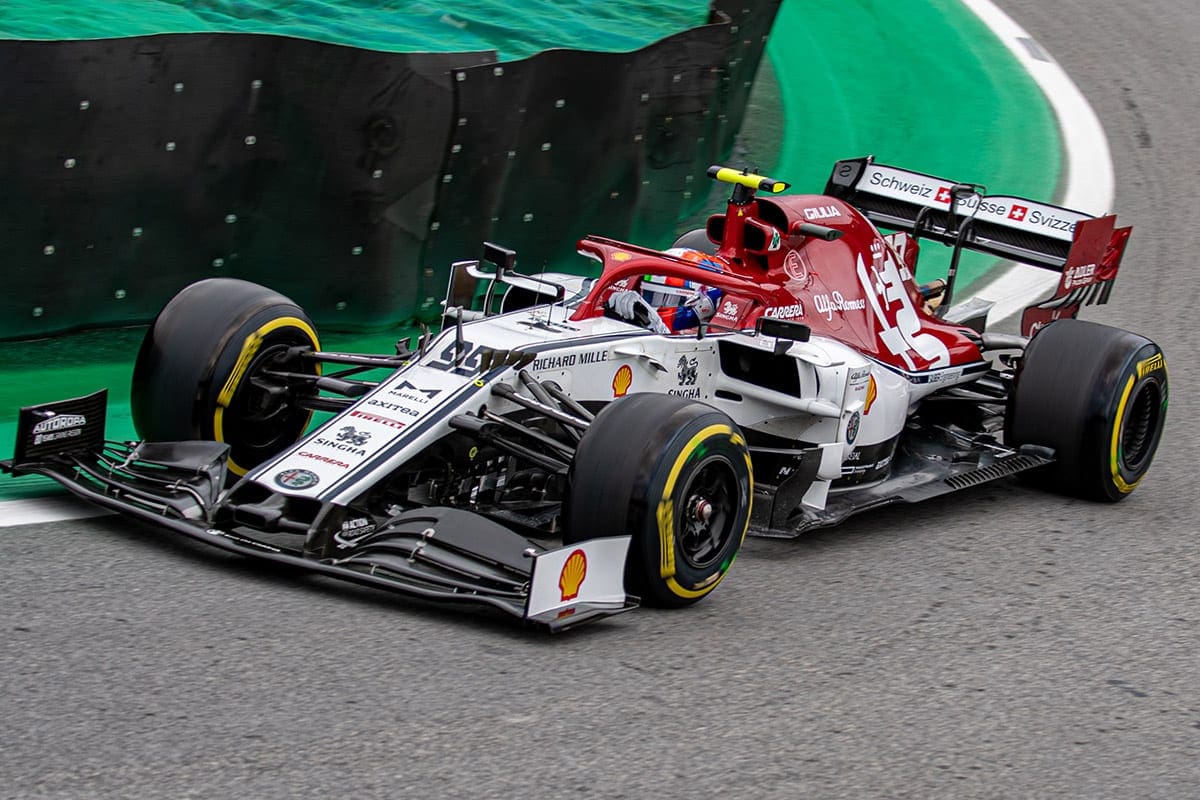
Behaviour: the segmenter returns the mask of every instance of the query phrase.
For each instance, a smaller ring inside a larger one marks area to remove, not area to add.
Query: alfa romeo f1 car
[[[1102,501],[1122,500],[1146,475],[1163,429],[1168,386],[1163,352],[1143,336],[1074,318],[1083,304],[1106,301],[1130,230],[1082,213],[860,159],[837,162],[822,195],[783,195],[784,182],[716,166],[708,174],[733,186],[726,209],[663,252],[591,235],[577,249],[600,266],[596,279],[564,273],[519,274],[513,252],[488,243],[480,260],[454,264],[441,330],[398,345],[395,355],[324,352],[310,318],[288,299],[266,288],[234,279],[205,279],[182,290],[165,306],[146,334],[133,374],[131,408],[141,442],[104,439],[105,393],[22,409],[11,473],[42,473],[91,501],[230,551],[421,597],[483,603],[555,629],[630,609],[641,601],[684,607],[710,594],[728,572],[747,532],[787,538],[876,506],[923,500],[1019,473],[1038,485]],[[1054,296],[1025,310],[1020,335],[989,331],[986,302],[951,303],[959,254],[976,250],[1061,273]],[[920,287],[915,280],[918,251],[929,241],[953,248],[947,279]]]

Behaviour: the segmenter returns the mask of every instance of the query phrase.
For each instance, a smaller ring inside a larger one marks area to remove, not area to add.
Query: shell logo
[[[870,413],[871,408],[877,397],[877,385],[873,373],[869,378],[865,402],[863,412],[864,416]]]
[[[632,368],[628,365],[623,365],[616,372],[613,379],[612,386],[614,397],[622,397],[626,395],[632,383]]]
[[[587,559],[583,550],[577,549],[568,556],[563,565],[559,580],[559,585],[562,601],[574,600],[578,596],[580,587],[586,577],[587,569]]]

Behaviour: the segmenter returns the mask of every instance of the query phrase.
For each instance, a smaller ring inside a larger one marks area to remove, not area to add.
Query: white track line
[[[114,512],[91,504],[72,495],[59,495],[0,502],[0,528],[24,525],[43,524],[62,521],[109,515]]]
[[[1066,162],[1064,187],[1057,202],[1063,206],[1095,215],[1109,214],[1113,202],[1115,181],[1108,142],[1099,119],[1084,96],[1065,72],[1023,28],[990,0],[961,0],[1004,44],[1035,81],[1053,108],[1063,140]],[[996,302],[990,313],[991,324],[1004,320],[1051,293],[1060,280],[1057,274],[1035,267],[1015,264],[974,293],[978,297]]]
[[[960,0],[997,36],[1035,80],[1053,108],[1063,137],[1066,160],[1065,187],[1058,201],[1061,205],[1093,214],[1105,214],[1110,210],[1114,192],[1113,170],[1107,139],[1097,116],[1076,85],[1028,33],[990,0]],[[1056,274],[1024,265],[1014,265],[976,292],[977,296],[997,302],[991,312],[993,321],[1005,319],[1051,291],[1060,279]],[[54,497],[0,502],[0,527],[47,523],[110,513],[70,497]]]

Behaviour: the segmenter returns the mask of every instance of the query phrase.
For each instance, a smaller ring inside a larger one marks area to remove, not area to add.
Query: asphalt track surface
[[[1084,316],[1146,333],[1165,346],[1174,389],[1165,440],[1147,482],[1123,504],[1101,507],[1007,484],[986,486],[937,505],[889,509],[792,543],[750,540],[729,579],[713,597],[685,613],[643,610],[556,638],[517,628],[490,614],[466,614],[261,567],[109,518],[3,531],[0,583],[0,796],[9,797],[676,797],[951,797],[1194,798],[1200,785],[1200,554],[1195,544],[1197,334],[1192,312],[1200,303],[1194,264],[1200,243],[1193,217],[1200,201],[1195,168],[1200,22],[1183,3],[1006,0],[1001,4],[1066,68],[1092,103],[1108,131],[1116,172],[1116,209],[1136,229],[1110,306]]]

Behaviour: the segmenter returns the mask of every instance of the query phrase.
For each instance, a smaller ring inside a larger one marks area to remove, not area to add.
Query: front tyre
[[[211,440],[230,444],[229,470],[239,476],[301,438],[312,416],[301,401],[317,393],[308,377],[319,375],[319,365],[296,357],[297,348],[319,349],[317,334],[309,317],[286,297],[265,287],[238,279],[217,278],[198,281],[183,289],[162,309],[145,336],[134,369],[131,391],[131,414],[140,437],[149,441]]]
[[[741,545],[749,523],[752,492],[752,467],[745,440],[735,424],[725,415],[704,404],[659,394],[637,394],[614,401],[597,415],[580,442],[571,467],[564,512],[564,544],[595,538],[632,534],[625,574],[626,588],[653,606],[678,607],[693,604],[711,592],[725,576]]]
[[[1168,397],[1168,378],[1162,350],[1149,339],[1117,328],[1074,319],[1057,320],[1039,331],[1030,341],[1018,371],[1010,405],[1006,440],[1014,446],[1029,444],[1050,447],[1056,451],[1056,463],[1029,475],[1030,482],[1061,492],[1095,500],[1118,502],[1134,490],[1148,471],[1163,431]]]

